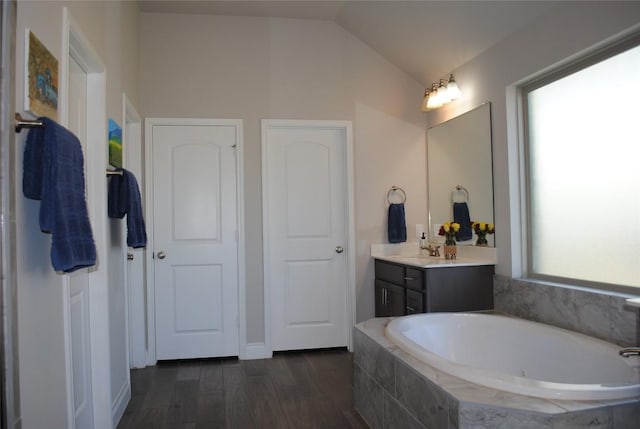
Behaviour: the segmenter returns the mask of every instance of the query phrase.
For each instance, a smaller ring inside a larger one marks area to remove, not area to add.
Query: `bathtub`
[[[401,317],[393,320],[387,325],[385,335],[399,347],[430,366],[459,378],[494,389],[541,398],[575,400],[606,400],[640,397],[640,361],[639,357],[622,358],[618,353],[621,347],[584,335],[538,323],[500,315],[471,313],[429,313]]]

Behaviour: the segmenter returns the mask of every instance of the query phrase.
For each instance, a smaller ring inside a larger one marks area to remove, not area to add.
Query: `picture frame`
[[[25,73],[24,96],[24,110],[35,117],[40,117],[45,116],[54,120],[58,120],[58,97],[59,65],[58,60],[36,36],[28,27],[25,31]]]
[[[123,144],[122,141],[122,129],[118,123],[109,117],[108,122],[108,142],[109,164],[114,167],[119,168],[123,168],[122,155]]]

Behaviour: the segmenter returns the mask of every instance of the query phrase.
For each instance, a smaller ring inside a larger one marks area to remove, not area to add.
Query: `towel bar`
[[[402,200],[400,203],[404,204],[406,201],[406,195],[405,191],[401,188],[395,185],[393,185],[387,194],[387,200],[391,205],[392,203],[390,197],[394,192],[398,192],[402,194]]]
[[[27,128],[44,127],[44,123],[39,120],[27,120],[23,119],[19,112],[15,112],[15,132],[20,133],[23,128]]]
[[[106,174],[107,176],[118,175],[122,176],[123,174],[122,170],[111,170],[107,169],[106,172]]]
[[[456,185],[456,187],[455,188],[451,190],[450,198],[452,203],[456,202],[455,199],[455,193],[459,193],[463,194],[464,200],[462,201],[457,201],[460,202],[468,202],[469,200],[469,192],[464,186],[460,185]]]

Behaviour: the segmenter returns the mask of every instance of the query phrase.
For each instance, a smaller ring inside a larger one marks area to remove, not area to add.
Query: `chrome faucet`
[[[628,347],[620,350],[619,353],[620,356],[627,358],[631,356],[640,356],[640,347]]]
[[[438,257],[440,256],[440,254],[439,250],[440,246],[436,246],[435,248],[430,244],[425,247],[420,246],[422,247],[421,248],[428,251],[429,252],[429,256],[433,256]]]

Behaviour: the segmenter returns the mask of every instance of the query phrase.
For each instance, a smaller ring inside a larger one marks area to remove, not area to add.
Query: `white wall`
[[[53,271],[49,260],[50,237],[40,232],[38,224],[39,202],[25,199],[22,194],[22,158],[27,132],[17,135],[15,164],[16,220],[17,239],[16,243],[18,306],[18,322],[22,424],[25,428],[48,427],[64,428],[69,426],[67,413],[65,349],[64,342],[62,276]],[[16,48],[16,112],[23,112],[24,56],[25,28],[30,28],[61,62],[63,6],[67,6],[78,25],[107,68],[107,114],[119,122],[122,116],[121,95],[124,90],[133,102],[138,103],[137,28],[138,11],[135,3],[103,2],[97,1],[87,2],[19,1],[18,6]],[[112,389],[105,393],[114,402],[128,372],[124,326],[124,300],[123,263],[120,229],[111,227],[111,237],[107,237],[110,255],[97,255],[101,261],[99,270],[109,270],[110,338],[92,338],[92,341],[107,342],[111,352],[111,370],[105,368],[110,374],[111,386],[93,386],[97,389]],[[102,412],[111,416],[112,409]],[[105,152],[107,147],[107,136],[105,135]]]
[[[520,216],[518,147],[517,136],[507,128],[515,126],[513,85],[522,81],[597,45],[634,26],[639,30],[640,14],[640,2],[565,2],[554,8],[527,27],[519,31],[468,63],[453,72],[464,96],[463,100],[427,114],[428,125],[432,126],[488,101],[492,103],[493,154],[496,239],[498,257],[497,273],[507,276],[521,276],[520,237]],[[593,108],[603,108],[594,102]]]
[[[189,117],[238,118],[244,121],[245,214],[246,235],[247,340],[252,343],[264,341],[260,147],[260,119],[332,119],[353,121],[354,127],[357,263],[357,319],[362,320],[373,316],[373,267],[369,257],[369,243],[386,242],[386,193],[393,184],[403,187],[407,194],[407,224],[426,223],[426,159],[424,115],[418,110],[424,88],[333,22],[308,20],[157,14],[142,13],[141,18],[141,50],[140,83],[142,113],[149,117]],[[412,225],[408,234],[414,235]]]

